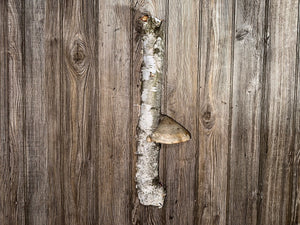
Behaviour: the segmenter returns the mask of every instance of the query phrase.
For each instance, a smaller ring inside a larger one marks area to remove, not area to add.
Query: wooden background
[[[153,1],[139,0],[0,0],[0,225],[125,225],[129,224],[206,225],[293,225],[300,224],[300,141],[299,2],[295,0],[159,0]],[[144,8],[165,21],[166,35],[166,60],[162,111],[174,118],[190,130],[193,139],[187,143],[163,147],[160,159],[160,178],[167,191],[164,209],[140,206],[137,199],[135,187],[135,135],[139,110],[141,47],[135,27],[138,11]]]

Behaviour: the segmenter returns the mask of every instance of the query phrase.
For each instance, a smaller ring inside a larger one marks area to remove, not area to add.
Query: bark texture
[[[161,85],[163,66],[164,47],[163,38],[163,32],[160,19],[152,17],[145,16],[141,18],[142,28],[143,54],[143,61],[141,75],[142,83],[141,108],[138,126],[138,139],[137,154],[138,154],[136,178],[137,184],[138,196],[141,204],[162,207],[164,202],[165,192],[159,181],[159,176],[158,169],[159,165],[158,161],[160,148],[160,145],[152,142],[147,142],[147,137],[152,134],[158,125],[161,112]]]

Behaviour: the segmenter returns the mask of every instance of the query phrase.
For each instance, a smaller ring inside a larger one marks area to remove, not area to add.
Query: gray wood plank
[[[25,179],[26,184],[25,189],[25,213],[26,224],[46,224],[47,218],[47,204],[46,204],[48,184],[47,179],[47,153],[49,149],[47,147],[47,134],[48,130],[46,124],[46,96],[45,70],[44,27],[45,4],[44,1],[25,1],[25,18],[24,22],[25,36],[25,72],[24,78],[22,81],[25,86],[23,94],[25,99],[24,106],[25,119],[24,123],[25,137],[24,135],[25,155]]]
[[[296,71],[298,75],[298,77],[296,77],[295,95],[295,99],[294,118],[296,122],[294,125],[295,132],[294,147],[293,160],[292,164],[293,168],[292,169],[293,173],[291,174],[292,184],[291,188],[292,188],[290,195],[291,197],[291,201],[289,206],[287,206],[291,208],[289,210],[290,214],[288,219],[286,220],[290,220],[290,224],[294,225],[298,225],[300,222],[300,193],[299,195],[300,189],[300,103],[299,105],[300,100],[299,95],[300,97],[300,78],[299,69],[298,65]],[[298,52],[297,63],[299,66],[299,38],[298,41]]]
[[[293,112],[295,101],[295,81],[297,74],[295,74],[296,62],[297,25],[298,9],[298,2],[293,0],[287,1],[268,1],[267,15],[267,22],[265,40],[266,41],[265,72],[263,83],[262,110],[261,141],[259,188],[261,199],[258,203],[258,224],[289,224],[291,211],[290,205],[292,201],[291,197],[293,178],[293,163],[292,163],[295,150],[294,139],[295,141],[295,117],[293,117]]]
[[[115,0],[111,1],[102,1],[99,5],[99,54],[100,98],[100,104],[97,110],[100,112],[99,118],[100,124],[100,152],[99,183],[99,224],[130,224],[131,218],[131,198],[132,182],[131,157],[131,140],[132,136],[131,131],[131,109],[130,68],[130,48],[131,14],[129,2],[124,0]]]
[[[293,0],[259,1],[207,1],[157,1],[97,0],[31,1],[9,0],[0,2],[0,223],[5,225],[42,224],[112,224],[262,224],[298,224],[300,216],[299,178],[300,174],[300,119],[299,28],[299,1]],[[135,139],[140,100],[140,68],[142,60],[141,46],[136,29],[136,21],[142,10],[165,20],[166,32],[166,75],[163,82],[162,112],[168,114],[188,128],[192,134],[192,140],[184,144],[162,147],[160,158],[160,181],[166,186],[167,194],[164,209],[141,206],[136,196],[135,181],[136,143]]]
[[[0,194],[0,221],[2,221],[4,225],[12,224],[16,224],[16,220],[15,216],[11,216],[14,214],[12,207],[13,203],[11,198],[10,187],[10,171],[9,136],[8,130],[9,124],[8,97],[8,64],[7,66],[8,58],[8,39],[7,35],[8,31],[8,6],[7,2],[2,1],[0,4]]]
[[[289,205],[290,209],[289,210],[290,214],[287,219],[291,225],[295,225],[300,223],[300,194],[299,196],[300,188],[300,71],[299,73],[300,54],[299,49],[300,51],[300,12],[299,8],[300,4],[300,1],[298,1],[298,9],[297,32],[297,42],[296,49],[295,78],[294,106],[293,111],[293,120],[295,121],[293,129],[294,129],[295,135],[294,140],[293,138],[294,144],[294,151],[292,155],[293,159],[292,164],[292,173],[290,177],[292,182],[290,196],[291,200]]]
[[[166,113],[184,126],[191,132],[192,140],[185,143],[174,145],[168,145],[165,149],[165,172],[164,176],[166,181],[167,196],[166,197],[166,224],[194,224],[194,214],[195,200],[196,175],[195,166],[197,160],[195,156],[198,155],[199,131],[197,126],[198,100],[197,93],[198,95],[198,51],[199,45],[198,41],[199,19],[199,1],[170,1],[168,12],[168,51],[167,60],[168,68],[166,82]]]
[[[292,198],[290,207],[291,207],[290,223],[293,225],[299,224],[300,222],[300,165],[300,70],[299,66],[300,60],[300,7],[300,1],[298,1],[298,12],[297,31],[297,35],[296,58],[296,64],[295,75],[296,73],[295,82],[295,91],[294,95],[295,97],[294,112],[293,112],[295,122],[294,126],[295,132],[294,154],[293,155],[294,160],[293,161],[293,176],[292,174],[293,189],[291,194],[291,198]]]
[[[0,37],[1,41],[0,46],[1,55],[0,76],[0,86],[1,91],[0,96],[0,113],[1,151],[0,155],[1,161],[0,183],[1,198],[0,221],[4,224],[25,224],[25,215],[24,206],[25,202],[24,195],[24,172],[23,141],[24,137],[23,132],[23,124],[24,120],[23,113],[23,82],[24,51],[23,41],[24,35],[23,24],[24,16],[23,5],[21,1],[2,1],[0,6],[1,14],[1,28]]]
[[[142,49],[142,44],[138,28],[138,21],[140,17],[144,14],[149,14],[163,20],[167,19],[165,15],[167,8],[166,1],[133,1],[132,8],[132,35],[132,45],[131,49],[132,53],[132,63],[131,68],[133,77],[132,78],[132,105],[133,103],[132,112],[132,129],[133,133],[132,138],[136,137],[136,130],[139,116],[139,112],[141,88],[141,83],[140,81],[141,77]],[[132,147],[132,153],[133,163],[132,172],[133,176],[132,178],[133,182],[132,199],[132,224],[154,224],[158,225],[162,224],[166,224],[165,219],[165,208],[161,209],[154,207],[147,207],[140,204],[137,195],[135,187],[135,177],[136,167],[135,167],[137,158],[136,155],[136,140],[134,140]],[[165,154],[162,148],[160,155],[160,159],[159,172],[160,182],[164,183],[164,162]],[[164,26],[168,25],[164,22]],[[162,105],[164,101],[162,98]]]
[[[99,146],[95,140],[100,136],[99,127],[99,119],[97,109],[99,103],[99,99],[96,94],[100,89],[98,85],[98,70],[97,66],[98,60],[97,42],[98,38],[97,22],[98,18],[98,1],[85,1],[75,0],[73,1],[64,1],[62,9],[63,17],[62,25],[63,27],[63,65],[61,77],[61,148],[61,156],[63,171],[62,181],[63,183],[63,210],[64,224],[72,224],[76,225],[87,224],[97,224],[98,220],[98,180],[97,175],[99,156]]]
[[[261,112],[261,84],[263,69],[264,43],[264,23],[265,1],[253,1],[236,1],[235,10],[235,29],[234,52],[233,92],[232,109],[232,122],[230,163],[228,164],[230,171],[228,206],[227,224],[256,224],[257,214],[258,182],[259,168],[260,134]]]
[[[47,120],[46,125],[48,130],[47,135],[48,142],[45,144],[49,150],[47,152],[47,181],[48,185],[46,202],[47,212],[47,223],[49,224],[64,225],[63,197],[62,187],[63,183],[63,164],[61,150],[61,141],[60,122],[61,99],[60,92],[62,69],[62,28],[61,24],[62,20],[62,12],[61,3],[58,1],[47,0],[45,7],[45,21],[44,36],[45,58],[41,60],[45,60],[45,95],[46,101],[45,103]]]
[[[8,21],[7,13],[8,9],[7,2],[0,2],[0,194],[0,220],[6,225],[10,223],[13,223],[9,215],[11,215],[11,207],[12,203],[10,199],[9,182],[9,158],[8,151],[9,153],[8,140],[8,127],[9,123],[8,106],[8,68],[7,63],[8,57],[7,53],[8,49],[7,43]]]
[[[229,150],[230,138],[229,126],[231,121],[230,109],[231,101],[231,84],[233,48],[232,44],[233,30],[234,1],[218,1],[203,1],[200,7],[201,13],[201,22],[199,35],[200,41],[199,59],[200,65],[200,109],[199,122],[200,126],[199,135],[199,150],[198,183],[197,208],[195,222],[194,224],[226,224],[227,178],[227,165],[228,163],[227,158]]]

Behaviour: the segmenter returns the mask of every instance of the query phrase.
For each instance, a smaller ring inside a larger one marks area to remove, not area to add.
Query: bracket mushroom
[[[137,152],[136,175],[136,184],[138,196],[141,204],[156,206],[160,208],[163,206],[164,200],[166,193],[159,181],[159,175],[158,171],[159,163],[159,155],[161,144],[174,144],[188,141],[191,137],[190,133],[182,126],[173,119],[165,115],[161,115],[161,96],[164,59],[164,26],[162,26],[162,21],[152,16],[144,15],[138,20],[141,24],[141,37],[143,48],[143,61],[141,71],[141,79],[142,83],[141,94],[141,101],[140,112],[137,131]]]
[[[173,119],[169,117],[166,115],[161,115],[160,121],[157,128],[156,128],[152,134],[147,137],[147,142],[152,142],[164,144],[175,144],[185,142],[191,139],[191,136],[189,131],[187,130],[181,125]]]

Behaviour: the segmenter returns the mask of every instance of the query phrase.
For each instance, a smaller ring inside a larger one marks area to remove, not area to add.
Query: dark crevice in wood
[[[298,7],[297,30],[297,35],[296,50],[295,73],[294,102],[292,115],[293,119],[292,130],[292,137],[290,153],[289,155],[290,157],[289,161],[291,170],[289,180],[289,195],[287,213],[287,220],[286,224],[296,225],[300,221],[297,221],[297,200],[299,192],[297,185],[299,177],[296,171],[299,166],[297,159],[297,151],[299,151],[297,148],[298,143],[296,142],[297,138],[296,135],[297,123],[297,119],[300,115],[297,115],[297,110],[300,99],[298,97],[299,68],[300,58],[299,60],[300,37],[300,1],[298,0]]]
[[[163,21],[163,26],[165,26],[165,32],[164,36],[165,40],[165,48],[164,63],[165,61],[162,81],[163,94],[162,105],[162,113],[167,113],[167,108],[168,92],[167,94],[168,86],[168,44],[169,36],[168,38],[169,24],[169,0],[164,0],[166,1],[165,12],[165,21]]]
[[[226,198],[226,225],[229,225],[229,221],[230,217],[229,218],[230,204],[230,197],[231,183],[230,185],[231,179],[231,159],[232,151],[231,153],[232,145],[232,132],[233,126],[232,128],[233,108],[233,86],[234,66],[234,51],[235,43],[236,15],[236,0],[232,0],[232,19],[231,40],[231,51],[230,72],[230,94],[228,108],[229,113],[228,130],[228,144],[227,165],[227,177]]]
[[[262,207],[263,195],[262,197],[263,190],[265,169],[264,165],[266,161],[267,154],[268,148],[268,136],[269,132],[268,127],[268,123],[267,123],[269,115],[268,111],[269,97],[269,90],[267,84],[269,83],[268,78],[269,80],[269,76],[267,73],[267,66],[269,39],[269,12],[270,0],[265,0],[265,8],[264,29],[264,33],[263,40],[264,44],[263,53],[263,69],[262,76],[260,76],[260,82],[262,87],[261,102],[261,115],[260,134],[260,138],[259,169],[258,182],[257,205],[257,225],[263,225],[262,220]]]
[[[59,2],[59,21],[60,33],[59,31],[60,39],[60,62],[59,66],[60,76],[60,80],[59,95],[60,103],[64,103],[63,92],[63,80],[64,74],[63,70],[64,66],[64,39],[63,31],[64,7],[64,2],[63,0]],[[66,207],[65,202],[65,187],[64,189],[65,173],[63,172],[60,175],[61,195],[61,210],[62,208],[61,217],[61,224],[65,224],[66,222],[66,218],[65,220],[66,215],[65,210]],[[61,105],[59,112],[59,124],[60,142],[59,140],[61,150],[64,146],[63,129],[63,108]],[[63,151],[60,151],[59,156],[60,160],[59,164],[60,168],[62,171],[64,170],[64,164],[65,160],[64,156]]]
[[[161,113],[167,113],[168,101],[168,56],[169,52],[168,50],[169,42],[168,44],[169,39],[168,35],[169,29],[169,7],[170,3],[169,0],[165,0],[165,20],[163,25],[165,26],[164,29],[165,33],[164,35],[165,43],[164,64],[162,80],[162,94],[163,92],[162,99],[162,104]],[[166,152],[167,148],[164,144],[161,147],[161,156],[162,156],[160,160],[162,161],[162,174],[159,175],[164,177],[162,181],[164,186],[167,183],[167,156]],[[168,203],[168,196],[166,196],[164,202],[165,206],[162,209],[162,220],[166,222],[167,220],[167,210],[166,210]],[[166,190],[167,190],[166,186],[165,189]]]
[[[8,6],[7,1],[1,1],[0,4],[0,51],[0,114],[0,175],[1,179],[0,190],[0,207],[5,205],[5,209],[1,208],[0,215],[0,219],[6,224],[13,223],[11,219],[12,215],[12,201],[8,202],[6,199],[6,195],[8,194],[11,195],[10,189],[8,193],[7,193],[9,184],[8,180],[11,179],[11,173],[7,174],[6,164],[9,164],[9,171],[10,169],[10,154],[9,121],[9,82],[9,60],[8,39],[6,34],[8,33]]]
[[[22,27],[21,33],[22,41],[21,51],[22,57],[22,95],[22,104],[23,110],[22,114],[23,126],[22,135],[23,141],[22,139],[23,145],[22,143],[23,149],[22,147],[23,153],[23,167],[24,185],[23,189],[24,201],[24,217],[25,225],[29,225],[29,215],[27,196],[27,164],[26,145],[25,147],[26,139],[26,93],[26,86],[27,82],[26,75],[26,69],[25,65],[26,59],[26,40],[25,36],[26,32],[26,12],[25,1],[21,1],[21,9],[22,7],[20,19],[21,18],[22,18],[20,22],[20,27]]]
[[[133,55],[134,49],[134,0],[131,0],[130,5],[130,63],[130,72],[130,89],[129,110],[129,148],[130,146],[129,155],[129,177],[131,181],[135,180],[133,172],[134,164],[133,156],[134,156],[132,149],[136,149],[134,147],[135,142],[134,131],[134,127],[133,123],[134,119],[133,104],[134,84],[134,58],[133,60],[134,54]],[[131,182],[130,181],[129,196],[128,218],[131,218],[132,224],[134,220],[134,202],[133,202],[135,198],[134,193],[135,185]]]
[[[194,215],[193,221],[195,225],[200,221],[199,214],[200,205],[199,200],[199,167],[200,141],[202,140],[199,140],[200,136],[200,100],[200,90],[201,62],[201,52],[202,30],[202,2],[203,1],[199,0],[199,4],[198,33],[198,50],[197,71],[197,86],[196,107],[196,138],[195,143],[196,147],[195,156],[195,163],[194,192],[195,204],[194,202],[193,217]]]

